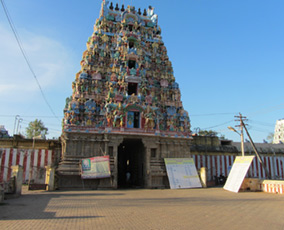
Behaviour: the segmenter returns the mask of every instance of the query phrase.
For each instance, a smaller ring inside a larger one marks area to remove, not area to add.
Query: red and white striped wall
[[[3,152],[0,156],[0,161],[1,165],[0,172],[0,182],[7,182],[10,178],[12,173],[11,166],[18,165],[23,166],[23,182],[27,182],[29,180],[30,172],[31,168],[31,180],[34,180],[34,183],[45,184],[45,166],[51,165],[54,161],[54,157],[55,152],[53,150],[41,149],[27,149],[5,148],[0,148],[0,153]]]
[[[270,172],[271,178],[276,179],[284,179],[284,170],[283,165],[284,167],[283,161],[284,163],[284,157],[282,156],[261,156],[261,157],[263,161],[266,166],[267,170]],[[252,163],[247,176],[262,179],[264,179],[266,176],[263,167],[261,167],[260,163],[256,157],[255,157]]]
[[[284,185],[282,181],[281,182],[273,181],[269,182],[271,181],[264,181],[261,186],[262,187],[261,190],[265,192],[279,194],[284,194]]]
[[[202,167],[207,167],[207,181],[214,181],[216,176],[219,177],[221,174],[226,177],[229,175],[230,168],[232,167],[235,157],[234,155],[192,155],[196,165],[197,171]],[[272,178],[277,179],[284,179],[284,156],[261,156],[267,168],[270,173]],[[257,157],[255,157],[249,169],[247,177],[259,178],[260,179],[265,179],[265,174],[264,170],[261,166],[259,160],[258,162]]]
[[[224,176],[228,176],[230,168],[233,164],[235,157],[234,155],[192,155],[193,158],[195,162],[197,170],[200,170],[201,167],[206,167],[207,169],[207,180],[210,181],[214,181],[216,176],[218,177],[222,174]]]
[[[23,182],[27,182],[29,179],[30,169],[31,167],[31,180],[34,180],[34,183],[45,184],[45,167],[54,164],[55,158],[55,154],[54,150],[40,149],[26,149],[4,148],[0,148],[0,161],[1,165],[0,172],[0,182],[5,182],[9,180],[12,173],[11,166],[18,165],[23,165]],[[202,167],[207,167],[207,181],[214,181],[216,176],[219,177],[222,173],[226,178],[229,174],[229,171],[233,164],[235,157],[234,155],[192,155],[198,171]],[[284,179],[284,156],[261,156],[265,164],[273,179]],[[255,157],[248,172],[247,177],[265,179],[265,173],[256,157]]]

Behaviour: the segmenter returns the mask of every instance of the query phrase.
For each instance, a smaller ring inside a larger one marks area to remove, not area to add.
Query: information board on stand
[[[111,173],[110,172],[110,165],[109,156],[101,156],[97,157],[87,158],[81,160],[81,178],[84,179],[90,179],[105,178],[110,177]]]
[[[255,156],[237,156],[230,171],[229,175],[223,188],[226,190],[233,192],[238,193],[239,190],[245,177],[250,166]]]
[[[195,188],[202,187],[196,168],[193,158],[166,158],[164,159],[165,163],[168,177],[171,189],[188,188]]]

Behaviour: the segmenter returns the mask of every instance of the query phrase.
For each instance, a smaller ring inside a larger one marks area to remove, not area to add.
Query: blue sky
[[[280,0],[267,1],[263,0],[194,0],[184,1],[156,0],[152,1],[144,0],[113,1],[113,2],[127,5],[131,4],[142,9],[153,6],[158,17],[158,23],[162,30],[162,37],[167,49],[169,58],[172,62],[176,80],[180,86],[184,108],[189,112],[193,132],[196,128],[205,129],[211,129],[235,141],[241,140],[238,135],[228,130],[227,126],[236,126],[235,116],[240,112],[248,118],[247,122],[250,134],[255,142],[262,142],[270,132],[274,132],[274,126],[277,119],[284,118],[284,97],[283,93],[284,77],[284,1]],[[68,1],[18,0],[5,2],[29,60],[45,95],[56,117],[52,113],[43,98],[33,76],[24,60],[2,8],[0,10],[0,125],[4,125],[9,130],[9,134],[13,134],[15,115],[19,115],[24,120],[20,123],[19,130],[24,133],[29,122],[37,118],[42,120],[49,129],[49,138],[60,136],[65,98],[71,95],[71,84],[80,68],[81,55],[86,49],[86,41],[93,31],[93,26],[99,15],[101,0]]]

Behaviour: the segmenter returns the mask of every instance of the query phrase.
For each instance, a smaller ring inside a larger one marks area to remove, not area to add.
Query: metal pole
[[[19,134],[18,131],[20,122],[24,121],[23,120],[21,117],[18,121],[16,132],[18,134]]]
[[[15,117],[14,127],[13,132],[13,136],[15,133],[16,123],[18,118],[21,116],[17,115]]]

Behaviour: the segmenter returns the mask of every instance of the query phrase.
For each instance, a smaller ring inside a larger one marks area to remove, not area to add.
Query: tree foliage
[[[35,121],[30,122],[27,128],[26,129],[26,134],[27,138],[31,138],[40,136],[44,139],[45,139],[47,134],[48,134],[48,128],[46,128],[41,120],[36,119]]]
[[[198,133],[198,135],[203,136],[217,136],[218,134],[218,132],[211,130],[200,130]]]
[[[273,143],[274,135],[274,133],[269,133],[269,136],[268,134],[267,139],[269,143]]]

